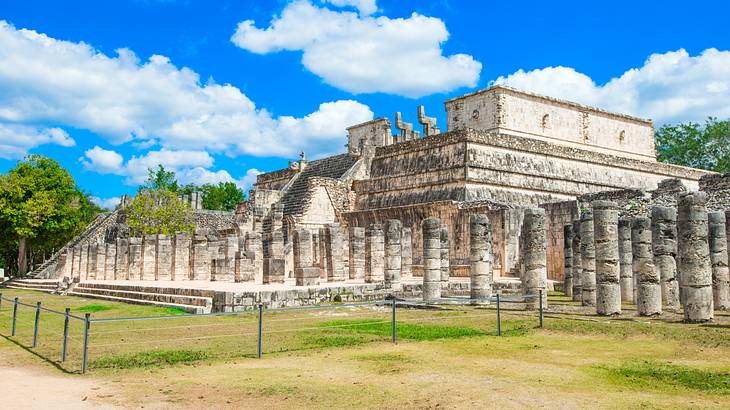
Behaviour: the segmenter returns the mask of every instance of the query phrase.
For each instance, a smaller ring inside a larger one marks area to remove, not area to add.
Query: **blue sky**
[[[70,170],[82,188],[105,204],[111,204],[123,193],[133,193],[149,167],[159,163],[177,171],[183,182],[213,182],[227,179],[248,187],[257,172],[280,169],[302,149],[312,158],[343,151],[345,126],[402,111],[406,120],[414,122],[418,103],[445,128],[442,100],[488,86],[494,82],[656,120],[655,124],[702,119],[709,115],[730,118],[730,30],[726,27],[730,6],[725,2],[628,2],[461,1],[451,0],[415,2],[362,0],[236,1],[160,0],[78,1],[0,0],[0,171],[5,172],[27,153],[41,153],[54,157]]]

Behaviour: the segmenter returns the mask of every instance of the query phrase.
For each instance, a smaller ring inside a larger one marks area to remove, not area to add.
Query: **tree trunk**
[[[18,261],[18,276],[24,276],[27,272],[27,261],[26,256],[27,238],[23,237],[19,238]]]

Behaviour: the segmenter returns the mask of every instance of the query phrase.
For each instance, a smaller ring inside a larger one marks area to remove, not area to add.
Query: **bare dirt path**
[[[111,397],[106,388],[97,381],[87,378],[64,375],[55,375],[36,368],[26,367],[8,367],[0,366],[0,379],[2,383],[2,407],[16,409],[54,409],[58,410],[71,409],[114,409],[119,408],[103,402],[99,399]]]

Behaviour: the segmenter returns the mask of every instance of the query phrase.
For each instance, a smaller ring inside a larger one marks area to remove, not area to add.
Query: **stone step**
[[[45,286],[41,287],[36,285],[18,284],[18,283],[9,282],[4,284],[1,286],[5,288],[16,289],[31,290],[51,293],[56,291],[58,287],[56,286],[51,287]]]
[[[89,298],[112,301],[132,304],[149,305],[160,307],[172,307],[181,309],[189,313],[200,314],[210,313],[212,309],[212,300],[210,306],[197,306],[173,303],[159,302],[154,301],[137,299],[121,297],[82,292],[74,290],[67,295]]]
[[[88,294],[94,294],[104,296],[110,296],[145,301],[168,303],[179,305],[184,305],[204,307],[212,307],[212,298],[161,293],[142,292],[116,289],[108,289],[96,287],[85,287],[82,283],[74,289],[74,292],[80,292]]]
[[[143,293],[164,294],[198,297],[212,298],[215,292],[211,290],[179,287],[175,287],[174,282],[170,282],[170,286],[163,287],[157,286],[150,286],[134,284],[107,283],[105,282],[81,282],[76,286],[90,289],[104,289],[137,292]]]

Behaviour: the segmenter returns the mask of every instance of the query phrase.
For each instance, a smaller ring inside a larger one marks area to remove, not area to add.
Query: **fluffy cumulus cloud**
[[[462,86],[473,87],[477,85],[482,65],[470,55],[460,54],[444,56],[441,46],[450,36],[442,20],[414,13],[408,18],[391,18],[384,16],[371,16],[366,12],[378,10],[374,2],[337,0],[329,1],[336,6],[357,4],[361,14],[316,6],[307,0],[297,0],[287,5],[279,16],[274,16],[267,28],[258,28],[252,19],[241,22],[231,40],[238,46],[251,52],[263,54],[285,50],[302,51],[302,62],[305,67],[328,83],[338,88],[355,93],[383,92],[411,97],[417,97],[440,92],[447,92]]]
[[[107,209],[112,209],[116,207],[120,203],[121,199],[120,197],[101,198],[95,196],[91,198],[92,202],[101,207]]]
[[[528,71],[520,70],[510,75],[499,78],[494,82],[529,91],[575,101],[619,112],[654,119],[657,124],[689,121],[701,121],[708,116],[730,119],[730,51],[720,51],[716,49],[708,49],[693,57],[687,51],[681,49],[677,51],[651,55],[641,67],[631,69],[602,85],[596,84],[589,76],[567,67],[550,67]]]
[[[103,149],[98,146],[96,146],[91,149],[85,151],[84,156],[80,159],[85,168],[102,174],[117,173],[122,171],[123,157],[115,151]]]
[[[237,181],[237,185],[245,191],[249,190],[253,185],[256,181],[256,177],[263,172],[257,169],[253,168],[247,171],[246,175]]]
[[[375,0],[325,0],[326,3],[330,3],[335,6],[340,7],[353,7],[357,9],[361,15],[369,15],[375,13],[378,9],[377,5]]]
[[[187,68],[177,68],[167,57],[155,55],[141,62],[131,50],[121,49],[113,56],[106,55],[86,44],[59,40],[31,30],[18,29],[0,20],[0,146],[17,156],[38,145],[51,143],[69,146],[74,142],[60,127],[72,127],[90,130],[113,144],[129,142],[139,149],[159,145],[160,150],[177,151],[184,150],[207,151],[211,153],[292,156],[302,149],[315,152],[328,149],[328,145],[340,143],[347,126],[372,119],[373,115],[367,106],[351,100],[336,101],[322,104],[319,110],[301,118],[285,116],[279,118],[260,108],[235,86],[211,82],[201,84],[198,74]]]

